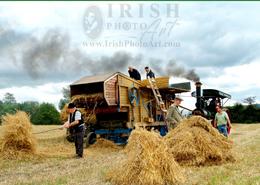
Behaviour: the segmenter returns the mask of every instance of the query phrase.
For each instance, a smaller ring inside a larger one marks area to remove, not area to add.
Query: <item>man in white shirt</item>
[[[76,109],[76,107],[74,103],[69,103],[68,108],[68,112],[70,113],[68,117],[68,120],[63,126],[70,129],[70,133],[73,135],[74,139],[77,158],[82,158],[83,156],[83,142],[85,131],[84,121],[83,120],[80,111]]]

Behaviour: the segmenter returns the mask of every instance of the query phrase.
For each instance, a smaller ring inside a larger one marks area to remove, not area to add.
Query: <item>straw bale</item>
[[[204,165],[223,164],[222,163],[235,160],[231,150],[232,148],[232,142],[221,134],[204,118],[200,116],[193,116],[192,118],[186,119],[179,124],[176,128],[170,131],[164,139],[170,149],[170,151],[174,156],[175,160],[179,163],[183,165],[193,165],[197,166]]]
[[[141,129],[135,129],[131,134],[127,145],[125,149],[125,153],[127,154],[127,159],[121,162],[119,166],[117,166],[108,173],[108,180],[114,184],[127,185],[158,185],[173,184],[177,184],[184,181],[184,179],[181,168],[175,161],[172,154],[168,151],[168,147],[164,142],[159,134],[152,131],[151,132]]]
[[[36,138],[33,136],[32,131],[32,125],[30,121],[29,117],[26,113],[21,111],[17,111],[14,115],[8,114],[2,118],[3,120],[3,134],[1,140],[1,154],[4,158],[8,158],[8,159],[24,157],[31,155],[36,153]]]

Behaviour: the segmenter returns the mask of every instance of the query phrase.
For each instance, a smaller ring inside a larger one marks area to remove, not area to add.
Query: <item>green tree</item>
[[[242,104],[238,103],[237,102],[234,106],[230,107],[229,106],[231,120],[232,122],[241,123],[243,122],[244,117],[243,113],[244,109],[244,106]]]
[[[22,103],[19,103],[18,105],[18,109],[28,113],[30,116],[34,115],[38,109],[40,105],[39,102],[35,101],[26,101]]]
[[[248,97],[243,100],[243,103],[245,103],[249,105],[251,105],[255,103],[256,101],[256,96],[250,96],[252,97]]]
[[[63,97],[64,98],[60,99],[59,104],[59,109],[62,110],[66,104],[70,102],[70,88],[68,87],[64,87],[62,90]]]
[[[52,124],[60,124],[60,117],[59,113],[53,104],[47,103],[41,103],[37,111],[31,116],[31,120],[33,124],[51,125]]]
[[[11,104],[16,104],[16,100],[13,94],[7,92],[4,96],[3,101],[4,103]]]
[[[4,105],[2,101],[0,99],[0,126],[2,122],[2,115],[4,115],[3,108]]]
[[[14,95],[10,93],[6,93],[3,99],[3,101],[0,101],[0,124],[2,121],[2,116],[8,113],[13,114],[16,112],[17,108],[17,104]]]
[[[69,103],[69,101],[65,99],[60,99],[59,104],[60,105],[58,105],[60,110],[62,110],[67,103]]]
[[[231,121],[235,123],[259,123],[260,121],[260,109],[253,105],[248,105],[246,106],[238,103],[233,106],[229,107],[229,108],[231,115]]]
[[[65,86],[62,90],[63,98],[69,100],[70,100],[70,88],[68,85],[66,88]]]
[[[244,121],[247,123],[253,123],[257,122],[257,111],[256,107],[250,104],[251,105],[248,105],[245,109],[243,113],[244,115]]]
[[[6,93],[4,96],[3,100],[0,103],[0,123],[2,119],[1,119],[3,115],[7,114],[8,113],[13,114],[15,113],[17,109],[17,105],[14,95],[10,93]]]

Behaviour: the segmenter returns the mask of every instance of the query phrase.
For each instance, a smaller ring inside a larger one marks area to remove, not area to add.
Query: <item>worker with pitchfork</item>
[[[83,142],[85,131],[85,127],[81,112],[78,110],[77,109],[74,103],[69,103],[68,108],[69,115],[68,117],[68,121],[65,123],[64,123],[63,127],[66,128],[70,129],[70,132],[74,138],[76,153],[76,158],[82,158],[83,156]]]

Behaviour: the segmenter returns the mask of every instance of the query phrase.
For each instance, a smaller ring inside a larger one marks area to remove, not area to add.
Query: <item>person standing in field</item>
[[[177,127],[177,126],[183,119],[183,117],[179,109],[179,106],[183,100],[181,97],[177,96],[176,96],[174,100],[172,105],[169,108],[167,112],[166,119],[167,123],[168,123],[170,128],[172,129],[176,127]]]
[[[69,103],[68,108],[69,115],[68,117],[68,121],[65,123],[64,123],[63,127],[70,129],[70,132],[74,138],[76,153],[76,157],[78,158],[82,158],[83,156],[83,141],[85,132],[85,128],[83,119],[80,111],[76,109],[76,107],[74,103]]]
[[[149,67],[148,66],[146,67],[145,68],[147,80],[149,78],[155,78],[155,75]]]
[[[217,112],[215,116],[214,123],[214,127],[216,127],[220,133],[227,137],[228,136],[227,127],[227,126],[231,128],[231,124],[228,114],[224,111],[222,110],[221,106],[217,105],[219,106],[216,106],[216,110]]]

